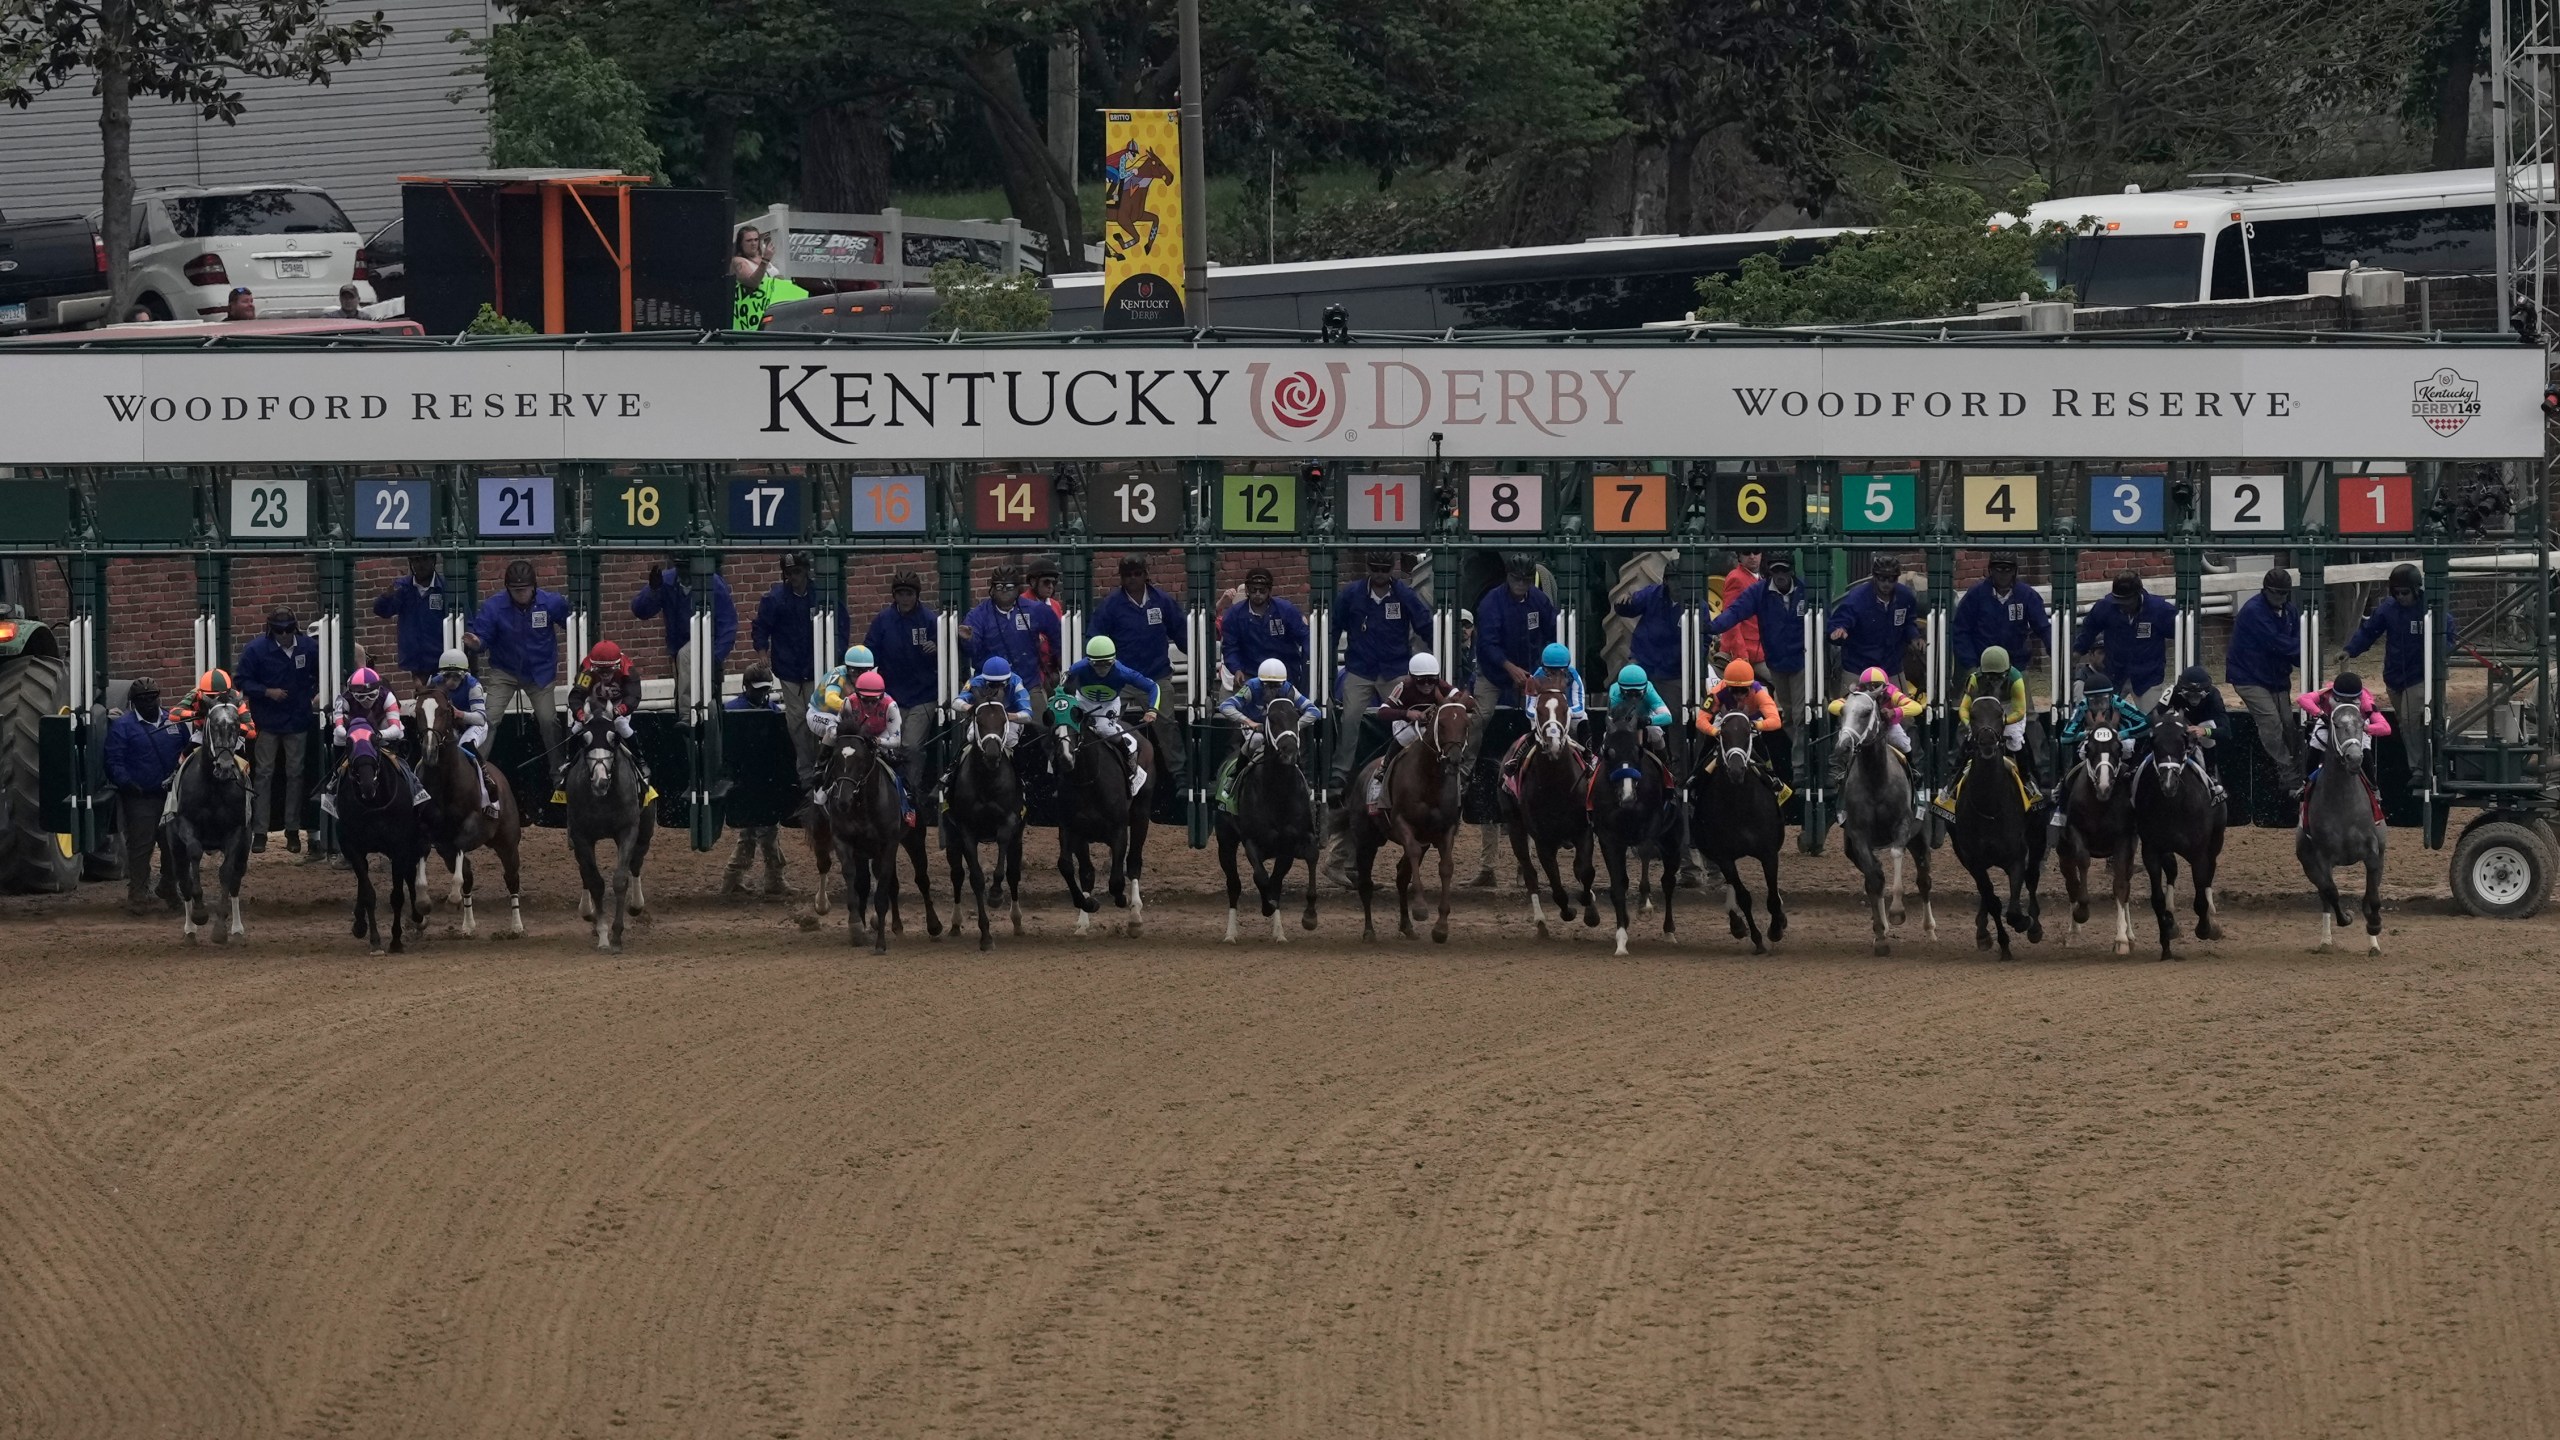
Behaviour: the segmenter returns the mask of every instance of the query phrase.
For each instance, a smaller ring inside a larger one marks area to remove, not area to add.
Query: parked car
[[[247,286],[263,319],[336,314],[340,288],[355,281],[359,240],[353,224],[326,191],[302,183],[160,189],[136,195],[132,251],[138,303],[157,319],[190,319],[221,314],[234,287]]]
[[[385,301],[406,296],[404,219],[396,218],[379,228],[365,241],[358,251],[356,277],[359,284],[370,284],[373,302]]]
[[[86,218],[71,216],[9,221],[0,215],[0,335],[90,324],[105,318],[109,301],[104,244]]]

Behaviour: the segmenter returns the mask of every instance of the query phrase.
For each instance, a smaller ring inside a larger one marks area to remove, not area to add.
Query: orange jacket
[[[1721,637],[1722,648],[1729,657],[1760,663],[1766,659],[1760,636],[1759,619],[1742,620]],[[1724,577],[1722,595],[1724,603],[1729,605],[1761,577],[1738,564]]]
[[[1709,704],[1698,712],[1695,723],[1702,732],[1713,733],[1716,720],[1723,712],[1734,710],[1756,715],[1755,727],[1762,732],[1782,729],[1783,718],[1774,698],[1765,687],[1755,681],[1746,685],[1734,684],[1718,679],[1709,690]]]

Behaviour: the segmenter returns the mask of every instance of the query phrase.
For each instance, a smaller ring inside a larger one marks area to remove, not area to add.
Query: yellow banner
[[[1185,259],[1177,111],[1170,109],[1106,110],[1103,249],[1105,254],[1104,329],[1185,325]]]

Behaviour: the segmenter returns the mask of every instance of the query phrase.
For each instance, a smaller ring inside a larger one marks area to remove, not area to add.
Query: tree
[[[627,174],[660,174],[661,152],[647,132],[647,98],[611,58],[595,53],[581,40],[542,20],[495,25],[485,39],[473,40],[459,30],[486,81],[490,99],[491,162],[494,166],[541,168],[610,167]]]
[[[132,219],[131,101],[138,94],[196,107],[205,119],[235,124],[246,103],[236,83],[243,76],[285,78],[326,86],[332,74],[381,44],[391,33],[380,12],[343,24],[326,21],[327,0],[26,0],[9,0],[0,12],[0,100],[23,109],[37,92],[61,88],[85,72],[95,72],[103,156],[101,230],[109,261],[110,315],[125,315],[135,297],[129,259]]]
[[[1014,332],[1043,330],[1049,327],[1052,311],[1048,294],[1040,288],[1040,276],[1028,272],[1006,277],[966,261],[946,259],[935,266],[930,277],[939,302],[932,323],[935,329],[980,332]]]
[[[2037,254],[2083,228],[2054,222],[2031,227],[2017,222],[2003,224],[1982,196],[1960,185],[1939,183],[1894,191],[1883,226],[1871,232],[1841,236],[1809,264],[1787,271],[1768,253],[1746,259],[1739,280],[1713,275],[1700,280],[1697,318],[1763,326],[1864,323],[1969,313],[1976,304],[2010,300],[2067,298],[2068,290],[2052,286],[2037,269]],[[2010,194],[2007,209],[2020,215],[2042,195],[2030,185]]]

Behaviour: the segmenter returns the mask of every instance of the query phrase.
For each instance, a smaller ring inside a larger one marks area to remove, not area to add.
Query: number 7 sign
[[[1669,531],[1669,476],[1660,474],[1594,476],[1592,483],[1594,531],[1601,533],[1627,533],[1660,534]]]

